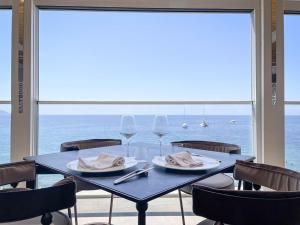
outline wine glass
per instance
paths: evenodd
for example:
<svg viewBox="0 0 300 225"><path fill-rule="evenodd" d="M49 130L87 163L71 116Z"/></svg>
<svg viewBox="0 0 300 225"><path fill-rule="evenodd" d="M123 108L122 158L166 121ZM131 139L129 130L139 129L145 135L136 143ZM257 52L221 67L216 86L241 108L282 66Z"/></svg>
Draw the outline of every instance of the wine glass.
<svg viewBox="0 0 300 225"><path fill-rule="evenodd" d="M154 119L153 126L153 133L158 136L160 144L160 156L162 156L162 139L167 133L168 135L168 123L167 116L163 115L156 115Z"/></svg>
<svg viewBox="0 0 300 225"><path fill-rule="evenodd" d="M127 157L129 157L129 149L130 141L129 139L136 134L136 129L135 120L134 116L130 115L123 115L121 121L120 134L126 138L127 140Z"/></svg>

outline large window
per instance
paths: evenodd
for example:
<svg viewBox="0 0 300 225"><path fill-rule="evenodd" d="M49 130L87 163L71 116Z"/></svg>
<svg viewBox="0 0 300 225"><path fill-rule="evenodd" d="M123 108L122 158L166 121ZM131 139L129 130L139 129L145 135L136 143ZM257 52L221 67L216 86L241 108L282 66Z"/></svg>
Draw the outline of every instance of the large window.
<svg viewBox="0 0 300 225"><path fill-rule="evenodd" d="M222 141L241 145L243 153L252 154L251 66L251 30L252 22L250 13L214 13L192 12L131 12L46 10L42 9L39 13L39 139L39 154L59 151L59 145L65 141L92 138L121 138L119 131L121 114L135 114L139 133L132 138L132 142L145 142L158 143L157 138L151 133L153 116L157 114L167 114L171 130L164 140L165 145L175 140L194 139ZM103 105L102 101L129 101L133 104ZM160 103L153 105L147 105L147 101L174 101L173 105L164 105ZM182 105L186 101L212 101L210 104ZM207 127L200 127L203 122L209 123ZM187 123L189 128L182 128L183 123ZM225 104L221 102L230 100L231 104ZM134 101L143 102L137 106ZM89 101L93 101L94 105L89 105ZM218 106L212 102L219 101Z"/></svg>
<svg viewBox="0 0 300 225"><path fill-rule="evenodd" d="M10 116L11 82L11 37L12 19L11 10L7 9L0 9L0 70L0 163L7 162L10 160Z"/></svg>
<svg viewBox="0 0 300 225"><path fill-rule="evenodd" d="M169 13L77 11L54 11L40 10L40 54L40 77L39 100L139 100L143 101L154 100L251 100L251 14L193 13Z"/></svg>
<svg viewBox="0 0 300 225"><path fill-rule="evenodd" d="M285 15L285 80L285 100L291 102L286 105L285 115L285 139L286 145L285 149L286 155L286 166L292 169L300 171L300 106L300 94L299 90L300 76L300 45L298 37L300 36L300 15L294 14L290 15Z"/></svg>

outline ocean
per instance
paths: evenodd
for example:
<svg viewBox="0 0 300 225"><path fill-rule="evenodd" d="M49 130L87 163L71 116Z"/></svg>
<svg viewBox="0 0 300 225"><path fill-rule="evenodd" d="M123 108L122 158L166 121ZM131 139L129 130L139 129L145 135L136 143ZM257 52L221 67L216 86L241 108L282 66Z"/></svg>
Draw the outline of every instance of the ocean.
<svg viewBox="0 0 300 225"><path fill-rule="evenodd" d="M163 139L163 144L169 145L171 141L186 140L203 140L218 141L237 144L241 146L242 150L242 154L253 155L252 142L252 123L251 116L241 115L228 115L224 116L216 115L208 115L204 116L188 115L184 116L180 115L172 115L168 116L169 128L169 132ZM119 131L120 127L121 115L41 115L39 119L39 133L38 154L45 154L58 152L60 148L60 144L67 141L96 138L113 138L122 139ZM300 171L300 116L286 116L286 167ZM158 137L152 133L152 125L154 116L150 115L136 116L137 134L131 138L131 142L159 143ZM5 114L0 116L0 163L8 162L10 157L9 153L10 145L10 116ZM58 179L52 176L44 176L40 180L42 187ZM201 127L200 123L204 120L208 123L209 127ZM188 123L188 129L182 128L182 123ZM128 142L123 138L123 144Z"/></svg>

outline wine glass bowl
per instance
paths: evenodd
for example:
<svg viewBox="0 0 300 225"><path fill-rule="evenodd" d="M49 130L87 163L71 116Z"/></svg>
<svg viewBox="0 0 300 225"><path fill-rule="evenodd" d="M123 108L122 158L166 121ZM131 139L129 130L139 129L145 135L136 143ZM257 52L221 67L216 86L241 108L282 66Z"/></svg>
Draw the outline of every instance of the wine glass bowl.
<svg viewBox="0 0 300 225"><path fill-rule="evenodd" d="M162 149L161 151L162 139L163 137L168 134L168 120L166 115L157 115L154 117L153 126L153 133L158 136L160 144L160 156L162 156Z"/></svg>
<svg viewBox="0 0 300 225"><path fill-rule="evenodd" d="M121 121L120 134L124 137L126 138L127 142L127 157L129 157L129 150L130 140L136 133L136 128L135 117L131 115L123 115Z"/></svg>

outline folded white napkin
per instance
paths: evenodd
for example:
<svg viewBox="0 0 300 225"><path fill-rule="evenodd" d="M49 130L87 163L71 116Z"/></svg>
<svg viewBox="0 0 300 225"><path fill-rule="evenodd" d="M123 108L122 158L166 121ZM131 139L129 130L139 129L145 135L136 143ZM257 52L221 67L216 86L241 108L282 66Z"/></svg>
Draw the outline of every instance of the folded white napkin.
<svg viewBox="0 0 300 225"><path fill-rule="evenodd" d="M100 170L124 165L125 161L124 157L113 155L104 153L100 153L96 159L87 159L79 157L78 162L78 167L85 169L96 170Z"/></svg>
<svg viewBox="0 0 300 225"><path fill-rule="evenodd" d="M190 152L184 151L186 152L180 152L173 154L167 155L165 158L166 162L171 165L175 166L186 167L195 167L202 166L203 164L203 162L197 160L196 162L192 157L192 155Z"/></svg>

